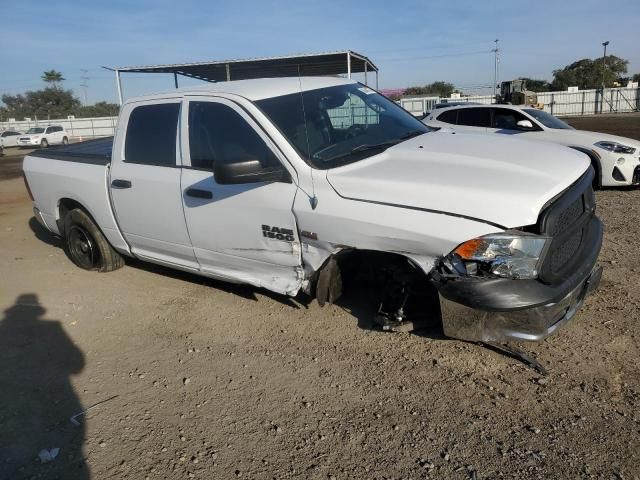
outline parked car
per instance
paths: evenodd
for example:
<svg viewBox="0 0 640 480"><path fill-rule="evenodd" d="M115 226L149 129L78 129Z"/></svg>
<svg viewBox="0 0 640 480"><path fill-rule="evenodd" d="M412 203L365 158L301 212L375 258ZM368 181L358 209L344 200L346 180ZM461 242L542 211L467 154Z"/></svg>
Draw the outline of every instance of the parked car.
<svg viewBox="0 0 640 480"><path fill-rule="evenodd" d="M430 111L427 111L419 115L415 115L418 119L423 120L436 110L453 106L464 105L480 105L476 102L472 102L454 101L448 102L444 101L446 102L442 102L434 104Z"/></svg>
<svg viewBox="0 0 640 480"><path fill-rule="evenodd" d="M0 137L5 148L6 147L14 147L18 146L18 137L23 134L14 130L5 130L0 133Z"/></svg>
<svg viewBox="0 0 640 480"><path fill-rule="evenodd" d="M596 264L602 240L602 224L596 216L592 185L593 171L586 156L561 146L494 136L460 135L433 131L390 100L367 87L347 79L306 77L234 81L132 99L122 106L115 137L29 154L23 164L25 179L33 199L35 216L49 231L61 236L69 257L82 269L106 272L122 267L123 255L222 280L251 285L292 296L303 290L322 304L335 302L346 288L376 279L380 280L376 320L384 327L405 320L411 301L433 293L446 336L483 341L538 340L550 335L573 316L587 295L598 285L602 269Z"/></svg>
<svg viewBox="0 0 640 480"><path fill-rule="evenodd" d="M624 186L640 184L640 141L602 133L576 130L565 122L542 110L533 107L495 104L479 106L458 106L433 112L422 121L428 125L435 127L447 127L455 131L491 133L521 137L527 139L554 143L567 146L582 152L588 156L596 173L594 186Z"/></svg>
<svg viewBox="0 0 640 480"><path fill-rule="evenodd" d="M50 145L65 145L69 143L69 136L62 126L56 125L51 125L44 127L32 127L24 134L18 137L18 145L22 147L35 146L46 148Z"/></svg>

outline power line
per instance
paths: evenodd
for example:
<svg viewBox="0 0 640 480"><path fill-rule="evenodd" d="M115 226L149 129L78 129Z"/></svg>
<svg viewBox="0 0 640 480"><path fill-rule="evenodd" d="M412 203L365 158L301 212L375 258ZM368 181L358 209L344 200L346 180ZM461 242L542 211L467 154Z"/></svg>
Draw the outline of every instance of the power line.
<svg viewBox="0 0 640 480"><path fill-rule="evenodd" d="M417 60L443 58L463 56L477 55L489 53L495 50L479 50L481 51L455 53L425 56L407 57L384 58L376 59L376 62L383 62L381 61L390 62L396 61Z"/></svg>

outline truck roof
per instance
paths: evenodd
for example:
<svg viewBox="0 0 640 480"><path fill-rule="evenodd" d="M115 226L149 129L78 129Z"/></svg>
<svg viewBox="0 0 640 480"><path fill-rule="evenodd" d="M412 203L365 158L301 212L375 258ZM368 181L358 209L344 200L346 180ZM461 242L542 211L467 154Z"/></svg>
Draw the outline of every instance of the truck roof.
<svg viewBox="0 0 640 480"><path fill-rule="evenodd" d="M238 95L253 101L305 91L334 86L358 83L353 80L340 77L282 77L280 78L267 78L232 81L191 86L154 94L130 98L125 103L164 98L177 95L222 93Z"/></svg>

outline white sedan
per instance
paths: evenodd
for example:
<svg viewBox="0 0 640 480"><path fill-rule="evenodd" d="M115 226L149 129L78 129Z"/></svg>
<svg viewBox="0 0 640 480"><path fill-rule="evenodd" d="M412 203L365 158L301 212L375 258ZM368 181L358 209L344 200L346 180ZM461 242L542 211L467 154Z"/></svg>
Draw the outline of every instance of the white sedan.
<svg viewBox="0 0 640 480"><path fill-rule="evenodd" d="M432 127L444 127L454 131L467 132L490 133L520 136L529 140L536 140L561 144L583 152L589 157L596 172L594 183L596 187L605 186L624 186L640 184L640 141L602 133L576 130L568 124L546 112L532 107L496 104L494 105L478 105L458 106L436 110L423 119L424 123Z"/></svg>
<svg viewBox="0 0 640 480"><path fill-rule="evenodd" d="M5 130L0 133L0 138L5 148L8 147L18 147L18 137L23 134L14 130Z"/></svg>

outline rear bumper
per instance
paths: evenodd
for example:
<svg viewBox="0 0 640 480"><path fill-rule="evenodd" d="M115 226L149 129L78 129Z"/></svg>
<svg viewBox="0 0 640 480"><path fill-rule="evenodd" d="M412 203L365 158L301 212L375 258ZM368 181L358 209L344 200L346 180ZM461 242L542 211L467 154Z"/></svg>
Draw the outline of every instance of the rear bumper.
<svg viewBox="0 0 640 480"><path fill-rule="evenodd" d="M443 329L446 336L472 341L494 342L517 341L539 341L552 334L571 319L582 305L586 297L598 287L603 269L596 265L602 242L602 225L598 218L593 216L585 243L585 255L572 273L556 284L545 284L537 280L481 279L466 277L434 283L439 292Z"/></svg>
<svg viewBox="0 0 640 480"><path fill-rule="evenodd" d="M33 212L34 216L38 222L41 226L48 230L50 230L50 229L45 220L41 212L38 208L34 206L33 208Z"/></svg>

